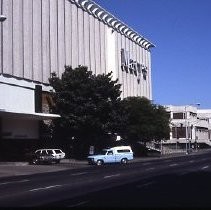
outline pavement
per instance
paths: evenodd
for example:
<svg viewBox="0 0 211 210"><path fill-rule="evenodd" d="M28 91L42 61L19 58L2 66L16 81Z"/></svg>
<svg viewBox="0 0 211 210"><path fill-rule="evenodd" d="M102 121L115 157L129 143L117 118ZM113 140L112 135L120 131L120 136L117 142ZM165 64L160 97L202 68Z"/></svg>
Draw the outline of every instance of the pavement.
<svg viewBox="0 0 211 210"><path fill-rule="evenodd" d="M35 174L43 173L54 172L65 170L83 168L90 167L87 161L85 160L65 159L63 159L59 164L43 165L31 165L27 162L0 162L0 178L17 176ZM142 162L149 161L157 159L163 159L176 157L183 156L187 156L187 154L183 153L175 153L171 154L158 156L138 157L134 158L131 162ZM211 152L211 149L205 149L207 150L203 150L195 151L188 155L194 155L204 153Z"/></svg>

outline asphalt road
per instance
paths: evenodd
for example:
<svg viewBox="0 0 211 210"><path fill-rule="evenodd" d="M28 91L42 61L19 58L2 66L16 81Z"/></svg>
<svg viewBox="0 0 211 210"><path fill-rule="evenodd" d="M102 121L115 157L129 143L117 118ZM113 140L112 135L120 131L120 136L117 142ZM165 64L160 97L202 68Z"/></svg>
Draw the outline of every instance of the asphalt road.
<svg viewBox="0 0 211 210"><path fill-rule="evenodd" d="M20 176L0 179L0 207L33 207L37 206L58 207L211 207L210 191L211 183L211 153L198 154L177 157L173 157L162 159L158 159L142 162L136 162L126 165L121 165L117 164L100 166L92 166L81 168L41 174Z"/></svg>

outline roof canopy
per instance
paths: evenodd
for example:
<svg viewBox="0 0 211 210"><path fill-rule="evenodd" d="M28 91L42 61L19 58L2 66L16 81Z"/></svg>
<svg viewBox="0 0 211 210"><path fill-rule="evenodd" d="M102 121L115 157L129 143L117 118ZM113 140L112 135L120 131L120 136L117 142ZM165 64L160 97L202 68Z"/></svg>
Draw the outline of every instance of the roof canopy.
<svg viewBox="0 0 211 210"><path fill-rule="evenodd" d="M75 4L80 8L92 15L99 20L103 22L107 25L128 38L147 50L152 47L154 47L156 46L139 34L131 28L112 15L100 6L94 2L90 0L71 0L69 1Z"/></svg>
<svg viewBox="0 0 211 210"><path fill-rule="evenodd" d="M31 113L15 112L3 110L0 109L0 116L4 117L8 117L20 119L33 120L47 120L54 119L62 117L61 116L57 114L40 113Z"/></svg>

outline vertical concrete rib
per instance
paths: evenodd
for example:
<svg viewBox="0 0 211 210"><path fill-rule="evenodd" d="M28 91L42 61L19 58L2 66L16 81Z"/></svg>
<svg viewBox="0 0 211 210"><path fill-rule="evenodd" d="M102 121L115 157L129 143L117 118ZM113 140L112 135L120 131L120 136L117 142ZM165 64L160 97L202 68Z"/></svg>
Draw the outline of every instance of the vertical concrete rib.
<svg viewBox="0 0 211 210"><path fill-rule="evenodd" d="M1 26L0 31L0 73L3 73L3 23L0 23L0 28ZM0 0L0 14L3 14L3 0Z"/></svg>
<svg viewBox="0 0 211 210"><path fill-rule="evenodd" d="M65 25L64 18L65 14L64 12L65 8L65 4L64 0L60 0L59 2L58 0L58 70L60 78L63 72L64 72L65 60Z"/></svg>
<svg viewBox="0 0 211 210"><path fill-rule="evenodd" d="M65 0L65 50L66 50L65 54L66 60L65 64L68 66L72 65L72 5L69 1Z"/></svg>

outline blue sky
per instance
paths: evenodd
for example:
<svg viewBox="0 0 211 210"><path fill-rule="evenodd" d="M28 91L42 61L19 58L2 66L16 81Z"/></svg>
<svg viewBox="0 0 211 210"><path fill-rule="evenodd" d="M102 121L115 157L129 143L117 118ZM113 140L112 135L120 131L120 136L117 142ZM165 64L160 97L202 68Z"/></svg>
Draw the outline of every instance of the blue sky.
<svg viewBox="0 0 211 210"><path fill-rule="evenodd" d="M201 104L200 108L211 108L211 21L211 0L96 0L94 1L135 30L152 42L157 47L151 50L152 54L152 81L153 95L154 103L165 105L183 105L199 103Z"/></svg>

